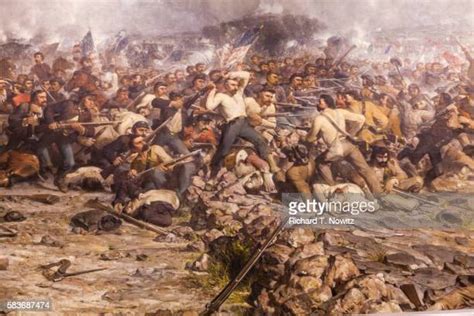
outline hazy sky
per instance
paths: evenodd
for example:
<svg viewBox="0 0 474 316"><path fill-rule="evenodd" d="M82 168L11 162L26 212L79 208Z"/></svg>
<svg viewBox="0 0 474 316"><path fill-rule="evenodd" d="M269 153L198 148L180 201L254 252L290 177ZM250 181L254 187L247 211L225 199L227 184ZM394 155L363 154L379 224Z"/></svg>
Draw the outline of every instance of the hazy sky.
<svg viewBox="0 0 474 316"><path fill-rule="evenodd" d="M328 32L341 32L355 29L362 33L379 28L390 28L431 24L460 23L473 30L474 24L474 0L27 0L0 0L0 41L5 40L8 35L27 39L39 34L46 35L46 42L61 41L75 41L91 28L95 37L100 40L125 28L131 33L138 32L148 35L200 29L204 25L230 20L254 13L285 13L304 14L321 19L329 28Z"/></svg>

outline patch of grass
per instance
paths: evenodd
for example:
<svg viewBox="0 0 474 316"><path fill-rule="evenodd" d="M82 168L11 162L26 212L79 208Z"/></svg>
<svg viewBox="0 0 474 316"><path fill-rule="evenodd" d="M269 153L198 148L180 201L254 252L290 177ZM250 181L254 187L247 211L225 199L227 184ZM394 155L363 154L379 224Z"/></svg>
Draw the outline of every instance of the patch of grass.
<svg viewBox="0 0 474 316"><path fill-rule="evenodd" d="M472 220L466 220L462 223L464 224L461 226L463 230L474 231L474 221Z"/></svg>
<svg viewBox="0 0 474 316"><path fill-rule="evenodd" d="M191 219L191 212L189 208L184 208L179 210L174 218L173 218L176 224L187 223L189 223Z"/></svg>
<svg viewBox="0 0 474 316"><path fill-rule="evenodd" d="M210 295L215 295L230 282L230 280L236 276L244 265L248 260L251 254L252 247L243 243L239 240L235 240L230 243L219 254L212 257L209 263L208 274L191 274L187 279L192 286L202 289L206 293ZM251 271L242 281L236 289L230 296L227 302L234 304L241 304L245 303L247 298L251 291L251 285L255 280L256 278Z"/></svg>
<svg viewBox="0 0 474 316"><path fill-rule="evenodd" d="M387 253L387 249L379 246L374 248L373 252L369 254L368 258L372 261L379 262L384 262L385 257Z"/></svg>

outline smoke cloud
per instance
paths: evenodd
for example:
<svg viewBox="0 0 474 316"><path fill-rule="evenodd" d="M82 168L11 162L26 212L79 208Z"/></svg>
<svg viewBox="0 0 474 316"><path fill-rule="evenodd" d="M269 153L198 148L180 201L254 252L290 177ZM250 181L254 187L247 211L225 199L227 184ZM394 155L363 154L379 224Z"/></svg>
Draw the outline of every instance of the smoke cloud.
<svg viewBox="0 0 474 316"><path fill-rule="evenodd" d="M146 37L185 31L196 31L205 26L227 21L256 13L261 14L303 14L319 19L327 25L327 34L350 34L361 37L368 32L378 29L409 28L431 25L438 25L441 31L446 32L446 24L468 29L474 29L474 0L323 0L319 1L309 0L176 0L33 0L26 1L1 0L0 27L0 42L13 38L51 43L60 42L62 47L70 47L81 38L90 28L97 42L103 41L124 28L130 34L140 34Z"/></svg>

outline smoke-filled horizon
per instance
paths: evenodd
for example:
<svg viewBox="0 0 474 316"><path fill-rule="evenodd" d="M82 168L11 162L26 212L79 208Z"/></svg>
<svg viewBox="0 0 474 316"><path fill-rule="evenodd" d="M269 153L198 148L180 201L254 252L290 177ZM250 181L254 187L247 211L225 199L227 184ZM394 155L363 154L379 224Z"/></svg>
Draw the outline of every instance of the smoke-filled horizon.
<svg viewBox="0 0 474 316"><path fill-rule="evenodd" d="M45 43L60 42L67 46L80 40L85 33L91 29L98 43L123 29L132 34L140 34L146 37L188 31L199 31L202 27L240 18L252 14L301 14L316 18L326 24L328 34L356 34L360 36L377 29L410 28L425 25L439 25L456 24L467 29L474 29L474 0L295 0L241 0L237 1L225 0L42 0L19 1L15 0L0 0L2 10L0 14L0 43L12 37L27 40L34 39Z"/></svg>

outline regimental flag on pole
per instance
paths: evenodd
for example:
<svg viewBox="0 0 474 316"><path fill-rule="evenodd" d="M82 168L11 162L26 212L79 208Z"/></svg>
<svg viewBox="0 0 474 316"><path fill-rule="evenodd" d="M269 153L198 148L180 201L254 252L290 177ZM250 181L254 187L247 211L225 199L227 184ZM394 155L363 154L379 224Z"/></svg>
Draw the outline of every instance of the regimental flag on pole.
<svg viewBox="0 0 474 316"><path fill-rule="evenodd" d="M112 51L114 54L118 54L122 51L128 46L129 42L129 40L125 30L121 30L118 34L115 35L112 46L113 46Z"/></svg>
<svg viewBox="0 0 474 316"><path fill-rule="evenodd" d="M56 52L60 44L59 42L51 44L41 46L39 50L46 56L53 56Z"/></svg>
<svg viewBox="0 0 474 316"><path fill-rule="evenodd" d="M93 39L91 31L89 30L80 43L82 54L84 57L95 50L94 42Z"/></svg>
<svg viewBox="0 0 474 316"><path fill-rule="evenodd" d="M264 27L263 25L250 29L245 32L232 44L227 44L217 51L216 53L219 60L220 67L223 68L228 69L237 64L243 61L245 57L251 46L255 43L258 38L260 30Z"/></svg>

